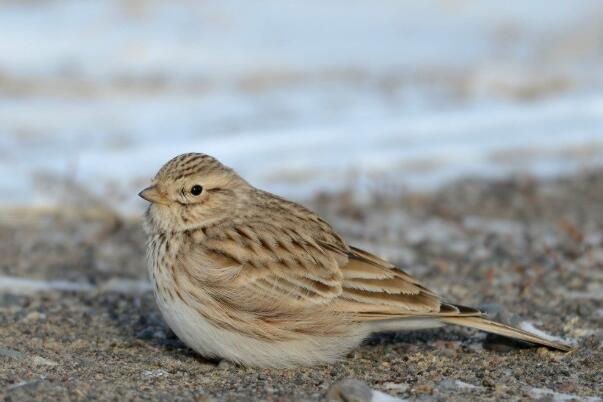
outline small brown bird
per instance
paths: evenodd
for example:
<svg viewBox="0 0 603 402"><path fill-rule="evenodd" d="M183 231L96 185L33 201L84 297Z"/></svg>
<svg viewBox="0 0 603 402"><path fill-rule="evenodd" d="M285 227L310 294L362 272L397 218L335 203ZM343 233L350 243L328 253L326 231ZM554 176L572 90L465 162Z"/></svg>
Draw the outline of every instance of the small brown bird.
<svg viewBox="0 0 603 402"><path fill-rule="evenodd" d="M480 310L446 302L411 276L388 262L350 245L316 214L297 204L253 187L232 170L210 156L198 153L188 153L173 158L159 170L151 185L138 195L151 203L146 212L145 229L148 235L147 257L157 302L163 316L170 327L184 343L206 357L218 357L248 366L285 367L333 362L347 353L371 333L436 327L448 324L462 325L564 351L571 348L528 332L486 319Z"/></svg>

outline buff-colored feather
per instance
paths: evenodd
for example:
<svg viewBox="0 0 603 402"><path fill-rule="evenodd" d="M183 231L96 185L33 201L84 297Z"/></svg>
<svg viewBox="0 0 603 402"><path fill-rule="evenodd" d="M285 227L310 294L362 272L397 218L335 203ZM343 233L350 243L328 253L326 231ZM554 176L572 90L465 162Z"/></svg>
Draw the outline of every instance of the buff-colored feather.
<svg viewBox="0 0 603 402"><path fill-rule="evenodd" d="M438 326L448 323L468 326L567 351L566 345L548 341L530 333L486 320L479 310L443 302L435 293L422 286L417 280L393 265L365 251L349 246L325 221L304 207L253 187L234 172L210 156L202 154L184 154L173 159L161 168L150 187L140 195L151 202L146 214L145 228L149 236L148 247L149 268L160 310L173 331L190 347L207 356L225 358L247 365L280 367L330 362L342 356L373 331Z"/></svg>

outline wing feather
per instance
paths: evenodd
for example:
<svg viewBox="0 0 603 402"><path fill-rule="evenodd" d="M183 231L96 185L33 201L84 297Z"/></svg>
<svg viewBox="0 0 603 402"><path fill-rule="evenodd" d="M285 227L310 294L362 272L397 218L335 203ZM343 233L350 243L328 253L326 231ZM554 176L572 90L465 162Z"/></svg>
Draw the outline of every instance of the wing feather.
<svg viewBox="0 0 603 402"><path fill-rule="evenodd" d="M229 294L232 299L240 295L238 302L250 305L250 297L263 296L258 310L276 302L282 306L296 306L326 304L340 295L342 290L342 274L334 254L292 228L285 230L265 223L257 224L250 223L244 224L233 222L229 225L220 225L204 229L202 237L196 239L195 249L180 253L187 258L194 258L193 263L181 264L185 267L198 267L192 276L211 285L202 287L206 289L215 289L217 297L224 292L225 287L231 288ZM222 271L236 269L232 267L239 267L236 276L232 275L233 281L224 283Z"/></svg>
<svg viewBox="0 0 603 402"><path fill-rule="evenodd" d="M445 303L433 292L419 284L417 280L392 264L359 248L349 246L338 236L324 228L325 223L321 222L323 230L309 236L310 231L292 226L277 226L265 222L231 222L203 229L203 237L198 239L197 265L206 267L203 273L194 273L193 277L213 283L204 289L216 289L216 298L227 293L232 304L245 304L245 308L251 310L264 310L268 304L294 308L304 308L329 305L334 312L345 313L360 321L415 316L481 315L479 311L472 309L461 310L454 305ZM233 279L224 283L224 277ZM231 270L227 276L223 270ZM196 264L183 264L190 267Z"/></svg>

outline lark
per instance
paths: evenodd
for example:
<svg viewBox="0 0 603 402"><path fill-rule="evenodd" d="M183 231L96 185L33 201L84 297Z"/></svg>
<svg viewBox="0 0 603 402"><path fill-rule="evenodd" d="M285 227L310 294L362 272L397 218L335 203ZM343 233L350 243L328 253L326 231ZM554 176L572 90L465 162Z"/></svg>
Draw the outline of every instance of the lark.
<svg viewBox="0 0 603 402"><path fill-rule="evenodd" d="M450 324L470 327L563 351L569 351L569 346L545 339L529 332L489 320L477 309L445 301L406 272L379 257L351 245L324 220L305 207L254 187L231 169L209 155L198 153L187 153L169 160L157 173L150 186L138 194L150 203L145 215L145 230L148 236L147 259L157 304L167 324L184 343L205 357L224 359L246 366L267 367L306 366L334 362L344 356L370 334L377 332L432 328Z"/></svg>

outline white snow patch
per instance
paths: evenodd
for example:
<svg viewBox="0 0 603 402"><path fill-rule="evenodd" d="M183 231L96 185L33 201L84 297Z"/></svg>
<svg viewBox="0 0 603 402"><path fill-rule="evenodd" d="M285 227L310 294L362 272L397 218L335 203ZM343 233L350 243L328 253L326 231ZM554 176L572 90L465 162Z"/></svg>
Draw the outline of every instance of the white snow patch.
<svg viewBox="0 0 603 402"><path fill-rule="evenodd" d="M405 399L398 398L376 390L372 390L372 395L371 402L405 402L409 400Z"/></svg>
<svg viewBox="0 0 603 402"><path fill-rule="evenodd" d="M476 390L483 390L484 388L485 387L475 385L461 381L462 380L455 380L455 384L459 389Z"/></svg>
<svg viewBox="0 0 603 402"><path fill-rule="evenodd" d="M152 290L152 286L150 282L146 280L138 280L119 278L113 278L99 286L99 290L105 292L110 292L125 293L129 294L134 293L143 293Z"/></svg>
<svg viewBox="0 0 603 402"><path fill-rule="evenodd" d="M145 378L154 378L166 376L168 374L165 370L161 369L158 369L154 370L146 370L142 372L142 377Z"/></svg>
<svg viewBox="0 0 603 402"><path fill-rule="evenodd" d="M564 343L568 343L574 345L577 343L575 340L551 335L535 327L534 324L528 321L524 321L519 324L519 328L532 333L545 339L552 341Z"/></svg>
<svg viewBox="0 0 603 402"><path fill-rule="evenodd" d="M9 292L15 294L30 294L43 291L61 291L90 292L99 291L103 292L132 293L141 293L152 290L150 283L145 280L135 280L123 278L114 278L102 284L97 287L87 283L61 280L43 280L28 278L5 276L0 276L0 291Z"/></svg>
<svg viewBox="0 0 603 402"><path fill-rule="evenodd" d="M0 276L0 290L9 292L15 294L30 294L42 291L50 291L55 290L64 291L87 292L95 290L96 288L88 283L58 280L40 280L28 278L24 278L4 276Z"/></svg>
<svg viewBox="0 0 603 402"><path fill-rule="evenodd" d="M536 399L547 397L551 398L555 402L573 401L594 402L598 402L602 400L600 397L590 397L580 396L573 394L559 393L549 389L541 388L532 388L528 391L530 396Z"/></svg>
<svg viewBox="0 0 603 402"><path fill-rule="evenodd" d="M59 364L58 363L52 360L39 356L33 356L32 359L33 364L39 366L56 366Z"/></svg>

